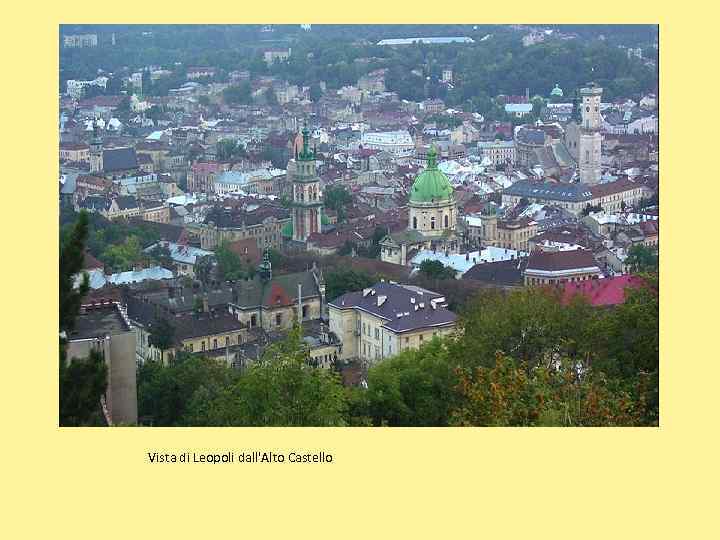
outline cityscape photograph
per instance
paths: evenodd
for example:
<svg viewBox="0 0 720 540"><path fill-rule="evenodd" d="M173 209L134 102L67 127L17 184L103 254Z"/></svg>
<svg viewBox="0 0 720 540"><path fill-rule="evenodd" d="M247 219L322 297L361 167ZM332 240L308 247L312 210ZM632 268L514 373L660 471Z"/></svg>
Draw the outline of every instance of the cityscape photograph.
<svg viewBox="0 0 720 540"><path fill-rule="evenodd" d="M586 427L659 427L659 33L657 25L478 24L336 25L317 24L119 25L64 24L58 28L59 66L59 311L59 426Z"/></svg>

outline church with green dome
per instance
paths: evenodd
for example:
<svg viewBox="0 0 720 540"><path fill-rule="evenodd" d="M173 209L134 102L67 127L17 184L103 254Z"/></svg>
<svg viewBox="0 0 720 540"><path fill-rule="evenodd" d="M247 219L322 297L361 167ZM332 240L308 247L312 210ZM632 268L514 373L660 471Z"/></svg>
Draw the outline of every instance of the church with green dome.
<svg viewBox="0 0 720 540"><path fill-rule="evenodd" d="M448 178L437 166L437 152L432 146L428 154L427 166L415 179L410 189L408 201L408 228L404 231L386 236L380 243L382 261L396 264L407 265L414 252L423 249L439 250L453 254L458 252L459 244L456 232L457 226L457 207L452 186Z"/></svg>

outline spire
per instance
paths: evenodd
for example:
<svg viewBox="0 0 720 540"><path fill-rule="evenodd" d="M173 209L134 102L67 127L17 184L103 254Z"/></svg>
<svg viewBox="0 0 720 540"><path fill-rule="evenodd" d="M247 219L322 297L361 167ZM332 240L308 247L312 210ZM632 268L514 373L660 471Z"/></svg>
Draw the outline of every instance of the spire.
<svg viewBox="0 0 720 540"><path fill-rule="evenodd" d="M259 271L262 281L270 281L272 278L272 273L271 262L269 256L269 252L268 248L265 248L263 256L263 260L259 266Z"/></svg>
<svg viewBox="0 0 720 540"><path fill-rule="evenodd" d="M302 132L303 142L303 147L301 153L300 151L299 159L305 161L309 161L314 159L314 154L310 151L309 146L309 137L310 139L309 131L307 127L307 122L305 122Z"/></svg>
<svg viewBox="0 0 720 540"><path fill-rule="evenodd" d="M434 145L431 145L427 155L427 169L437 169L437 152Z"/></svg>

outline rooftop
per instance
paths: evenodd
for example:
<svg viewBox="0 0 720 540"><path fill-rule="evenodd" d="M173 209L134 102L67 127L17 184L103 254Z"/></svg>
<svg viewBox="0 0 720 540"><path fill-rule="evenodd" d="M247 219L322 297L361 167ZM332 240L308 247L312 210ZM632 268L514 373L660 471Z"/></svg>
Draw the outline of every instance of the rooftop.
<svg viewBox="0 0 720 540"><path fill-rule="evenodd" d="M381 282L362 291L347 293L330 302L330 306L340 309L358 309L372 314L385 320L384 327L398 333L431 327L452 325L455 321L457 316L448 309L445 298L437 293L415 286Z"/></svg>
<svg viewBox="0 0 720 540"><path fill-rule="evenodd" d="M120 310L118 304L112 303L107 303L98 305L86 306L84 313L81 311L75 322L75 330L70 334L69 339L74 340L97 338L103 338L107 335L116 335L132 331Z"/></svg>

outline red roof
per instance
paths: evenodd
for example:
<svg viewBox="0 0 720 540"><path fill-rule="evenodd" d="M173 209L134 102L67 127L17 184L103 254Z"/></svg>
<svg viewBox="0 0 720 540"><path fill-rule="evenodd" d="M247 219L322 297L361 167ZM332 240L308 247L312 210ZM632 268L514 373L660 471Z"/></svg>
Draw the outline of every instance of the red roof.
<svg viewBox="0 0 720 540"><path fill-rule="evenodd" d="M642 286L646 283L639 277L631 275L622 275L617 277L566 283L563 291L562 300L563 304L568 304L575 295L580 294L585 297L592 306L611 306L621 304L625 301L625 289L628 288L634 289Z"/></svg>

